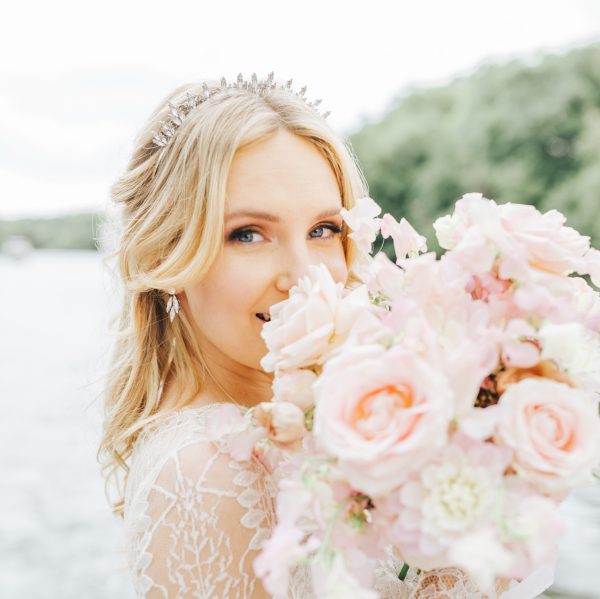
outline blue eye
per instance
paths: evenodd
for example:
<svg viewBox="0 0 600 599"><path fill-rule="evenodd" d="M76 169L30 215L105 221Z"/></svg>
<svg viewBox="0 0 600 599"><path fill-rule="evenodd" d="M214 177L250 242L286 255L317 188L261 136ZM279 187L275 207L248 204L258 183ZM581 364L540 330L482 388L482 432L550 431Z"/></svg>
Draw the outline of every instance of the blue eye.
<svg viewBox="0 0 600 599"><path fill-rule="evenodd" d="M253 241L247 238L255 234L261 235L256 230L248 228L243 229L239 229L234 231L229 235L228 239L231 241L239 241L242 243L250 243Z"/></svg>
<svg viewBox="0 0 600 599"><path fill-rule="evenodd" d="M337 235L342 232L342 228L336 224L331 222L320 224L311 231L310 238L315 239L332 239ZM237 242L248 245L253 244L253 235L261 235L258 231L252 228L240 228L230 233L228 237L228 241ZM329 230L333 234L326 236L324 235L324 230ZM318 231L322 233L315 235L312 234Z"/></svg>
<svg viewBox="0 0 600 599"><path fill-rule="evenodd" d="M342 229L334 223L323 223L315 228L312 232L319 230L327 229L331 231L332 235L325 237L322 235L320 235L312 238L332 238L337 234L341 233Z"/></svg>

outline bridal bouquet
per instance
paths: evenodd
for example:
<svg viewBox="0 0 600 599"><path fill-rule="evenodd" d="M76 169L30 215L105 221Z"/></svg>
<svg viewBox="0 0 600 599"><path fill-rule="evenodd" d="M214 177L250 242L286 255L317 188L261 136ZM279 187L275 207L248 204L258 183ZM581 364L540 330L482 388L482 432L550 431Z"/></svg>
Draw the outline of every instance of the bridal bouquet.
<svg viewBox="0 0 600 599"><path fill-rule="evenodd" d="M543 214L530 205L498 204L473 192L459 199L452 214L436 220L434 226L443 256L427 253L426 242L404 218L399 223L367 196L342 215L360 252L355 269L362 283L349 289L334 281L324 265L316 266L291 291L289 299L273 306L262 333L269 351L260 364L274 375L273 400L252 409L253 430L241 430L236 441L240 453L249 448L278 475L277 525L253 565L268 592L286 594L290 566L309 562L317 597L377 597L372 589L375 559L384 558L387 545L409 566L425 570L454 566L465 570L485 592L491 590L496 577L521 580L554 555L564 524L557 509L570 490L590 482L600 459L600 296L583 275L588 275L595 286L600 286L600 251L590 248L589 239L565 225L563 214L553 210ZM395 264L382 252L370 255L377 232L394 240Z"/></svg>

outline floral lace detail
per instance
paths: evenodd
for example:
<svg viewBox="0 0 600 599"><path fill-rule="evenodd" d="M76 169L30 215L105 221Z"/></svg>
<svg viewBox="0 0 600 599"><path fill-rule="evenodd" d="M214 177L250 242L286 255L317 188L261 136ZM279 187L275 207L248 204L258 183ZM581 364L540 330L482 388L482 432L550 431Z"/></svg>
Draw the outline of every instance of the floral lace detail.
<svg viewBox="0 0 600 599"><path fill-rule="evenodd" d="M266 599L270 597L254 574L252 563L275 524L276 481L256 457L246 462L238 462L231 458L224 444L208 437L206 416L218 403L198 408L186 408L159 418L144 429L137 440L132 454L125 495L125 539L128 565L137 597L151 599L218 599ZM390 550L387 561L377 563L375 589L382 599L487 599L460 570L453 569L418 574L411 568L402 582L398 577L402 564ZM275 599L314 599L310 569L299 565L291 573L287 596Z"/></svg>

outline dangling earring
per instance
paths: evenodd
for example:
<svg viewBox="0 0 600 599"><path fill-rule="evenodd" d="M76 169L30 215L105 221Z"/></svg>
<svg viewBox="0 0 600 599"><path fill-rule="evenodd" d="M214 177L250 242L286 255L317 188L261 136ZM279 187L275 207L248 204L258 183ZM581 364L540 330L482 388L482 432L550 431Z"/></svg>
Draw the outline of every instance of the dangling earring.
<svg viewBox="0 0 600 599"><path fill-rule="evenodd" d="M175 288L170 288L167 290L170 295L169 299L166 306L166 310L169 315L171 323L172 322L180 309L180 305L177 297L175 293Z"/></svg>

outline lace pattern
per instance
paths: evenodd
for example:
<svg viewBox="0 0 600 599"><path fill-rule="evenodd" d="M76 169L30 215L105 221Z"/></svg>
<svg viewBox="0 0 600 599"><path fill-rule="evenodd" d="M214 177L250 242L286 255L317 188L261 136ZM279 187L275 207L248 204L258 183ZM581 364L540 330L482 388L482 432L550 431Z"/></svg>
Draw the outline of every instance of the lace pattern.
<svg viewBox="0 0 600 599"><path fill-rule="evenodd" d="M186 408L158 419L142 431L134 447L125 494L125 539L128 565L137 597L148 599L266 599L270 597L253 573L252 563L275 524L276 484L263 464L256 457L247 462L235 462L221 442L208 440L205 415L219 403L199 408ZM496 599L482 594L459 569L418 573L411 568L402 582L397 576L403 564L389 551L387 560L377 564L375 589L382 599ZM314 599L310 571L305 567L298 567L291 574L287 596L275 599Z"/></svg>

